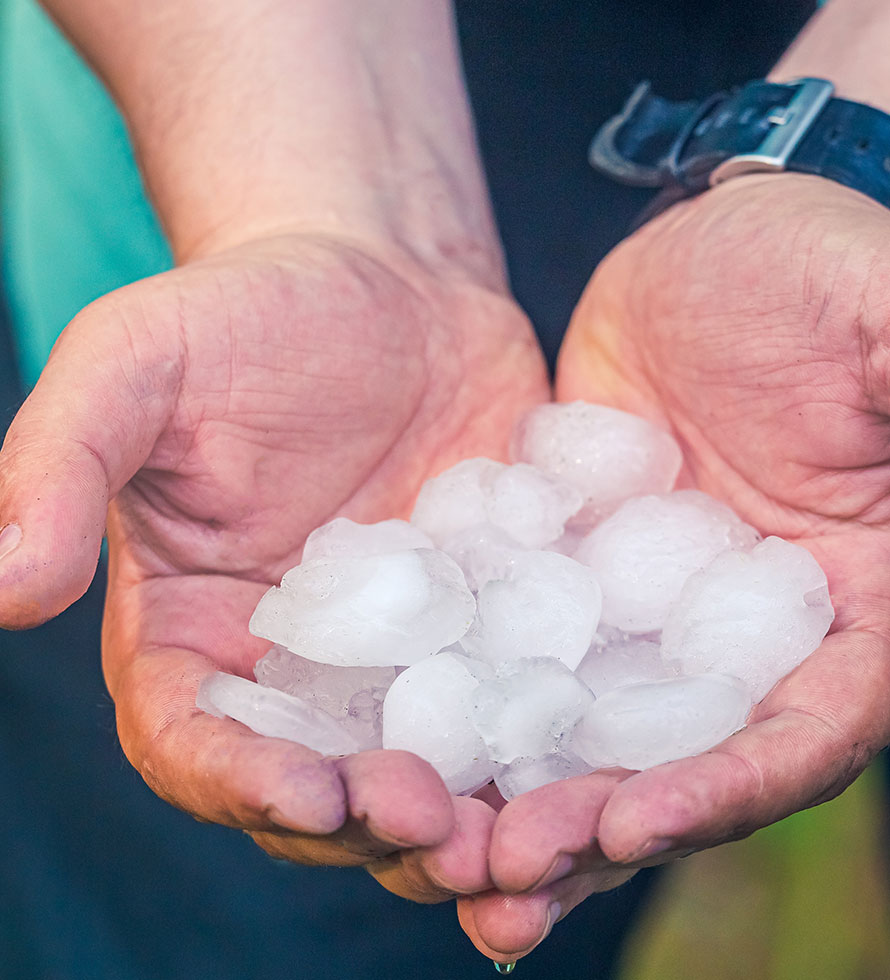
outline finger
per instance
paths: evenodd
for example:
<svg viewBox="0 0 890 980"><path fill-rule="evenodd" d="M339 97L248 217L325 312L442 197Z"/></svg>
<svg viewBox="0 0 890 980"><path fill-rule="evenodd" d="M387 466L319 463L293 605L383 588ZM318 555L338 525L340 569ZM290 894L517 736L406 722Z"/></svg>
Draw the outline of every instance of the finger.
<svg viewBox="0 0 890 980"><path fill-rule="evenodd" d="M454 815L454 826L447 838L435 846L416 849L378 860L366 868L383 886L393 893L417 902L432 903L448 900L458 894L472 894L489 889L493 886L488 870L488 854L490 838L496 815L490 807L480 800L464 797L457 797L452 800Z"/></svg>
<svg viewBox="0 0 890 980"><path fill-rule="evenodd" d="M174 353L168 350L136 350L115 293L86 308L62 334L37 385L8 430L0 459L0 627L23 628L38 624L63 610L86 591L97 565L108 502L146 459L169 413L179 368Z"/></svg>
<svg viewBox="0 0 890 980"><path fill-rule="evenodd" d="M455 817L455 825L449 837L439 845L415 851L413 855L429 880L451 894L470 894L486 890L492 886L489 870L489 855L491 836L497 815L490 806L478 799L462 797L452 799Z"/></svg>
<svg viewBox="0 0 890 980"><path fill-rule="evenodd" d="M388 868L394 869L391 879L394 892L403 876L408 897L416 901L440 901L440 897L422 898L431 886L420 871L403 875L399 870L402 853L411 853L411 849L437 845L447 839L455 827L452 801L440 778L427 763L409 752L372 750L332 761L345 789L347 817L334 833L323 836L310 836L279 831L251 833L254 840L273 856L305 864L344 866L374 865L384 874Z"/></svg>
<svg viewBox="0 0 890 980"><path fill-rule="evenodd" d="M470 939L482 954L500 963L512 962L528 954L547 937L555 924L591 894L612 889L626 882L636 871L632 869L612 868L608 870L578 875L525 895L507 895L495 890L458 900L458 913L460 924Z"/></svg>
<svg viewBox="0 0 890 980"><path fill-rule="evenodd" d="M117 675L114 692L119 736L125 754L153 790L163 798L200 819L255 831L300 831L326 835L342 827L348 816L347 792L333 759L324 759L318 753L292 742L260 736L230 718L217 718L198 709L195 700L200 681L215 670L216 664L190 651L166 646L132 659Z"/></svg>
<svg viewBox="0 0 890 980"><path fill-rule="evenodd" d="M811 657L776 686L752 714L748 728L731 737L714 751L640 772L618 785L599 816L599 843L604 854L615 862L644 863L659 856L736 839L801 809L834 797L853 780L890 738L890 643L873 632L862 631L831 634Z"/></svg>
<svg viewBox="0 0 890 980"><path fill-rule="evenodd" d="M366 865L389 890L415 901L433 902L452 897L451 893L444 893L425 876L418 859L402 864L417 849L440 846L455 830L453 802L439 777L426 762L408 752L373 750L335 760L334 764L345 788L347 815L343 825L327 836L310 836L285 832L252 832L251 837L266 851L276 857L304 864L344 866Z"/></svg>
<svg viewBox="0 0 890 980"><path fill-rule="evenodd" d="M374 839L399 848L432 847L446 840L454 828L454 810L450 794L436 771L426 762L410 752L394 750L373 750L341 758L335 764L347 790L349 812L351 817L362 822Z"/></svg>
<svg viewBox="0 0 890 980"><path fill-rule="evenodd" d="M515 798L500 812L492 834L490 865L492 878L497 888L506 893L516 893L534 890L567 876L609 864L596 844L600 814L618 783L631 774L624 770L612 770L552 783Z"/></svg>
<svg viewBox="0 0 890 980"><path fill-rule="evenodd" d="M199 655L181 649L163 648L134 658L117 676L115 690L120 738L126 755L157 794L198 818L273 836L256 838L271 853L294 860L343 865L358 864L401 847L432 846L447 838L453 826L451 799L440 778L429 765L411 753L375 751L339 759L324 759L316 752L295 743L257 735L233 719L213 717L197 708L194 701L201 681L217 666ZM306 842L299 834L311 834L319 839Z"/></svg>
<svg viewBox="0 0 890 980"><path fill-rule="evenodd" d="M457 907L460 925L470 940L483 955L499 963L513 962L530 952L545 939L561 912L552 899L550 890L543 890L533 895L513 896L494 891L475 896L458 898Z"/></svg>

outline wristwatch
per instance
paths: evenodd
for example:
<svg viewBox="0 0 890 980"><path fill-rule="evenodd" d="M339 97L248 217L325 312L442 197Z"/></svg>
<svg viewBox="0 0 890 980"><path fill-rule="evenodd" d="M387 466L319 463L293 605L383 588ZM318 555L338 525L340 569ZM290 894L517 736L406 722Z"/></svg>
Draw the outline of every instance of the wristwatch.
<svg viewBox="0 0 890 980"><path fill-rule="evenodd" d="M788 171L819 175L855 189L890 207L890 115L864 104L833 97L834 85L825 79L805 78L784 85L757 79L729 92L718 93L702 102L671 102L652 94L650 83L640 82L621 112L603 125L592 140L588 159L595 169L623 183L663 189L637 221L637 226L683 198L693 196L730 178L747 173Z"/></svg>

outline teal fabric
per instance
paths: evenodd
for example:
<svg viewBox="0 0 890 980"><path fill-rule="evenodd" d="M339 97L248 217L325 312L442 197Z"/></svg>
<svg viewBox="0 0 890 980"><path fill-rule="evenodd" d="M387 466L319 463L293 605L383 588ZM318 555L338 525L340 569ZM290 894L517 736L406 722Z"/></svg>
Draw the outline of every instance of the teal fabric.
<svg viewBox="0 0 890 980"><path fill-rule="evenodd" d="M0 218L6 243L4 275L14 323L19 364L26 387L32 387L60 330L83 306L112 289L169 267L172 261L165 239L145 195L120 115L104 89L33 0L4 0L0 5L0 165ZM47 285L46 269L52 269L51 286Z"/></svg>

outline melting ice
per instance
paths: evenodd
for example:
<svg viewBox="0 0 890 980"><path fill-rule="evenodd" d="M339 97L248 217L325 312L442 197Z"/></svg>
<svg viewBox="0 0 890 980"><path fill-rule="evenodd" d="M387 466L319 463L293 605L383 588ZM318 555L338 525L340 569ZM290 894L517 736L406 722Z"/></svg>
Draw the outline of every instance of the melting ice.
<svg viewBox="0 0 890 980"><path fill-rule="evenodd" d="M705 751L741 728L751 707L819 645L833 618L825 575L806 549L774 537L764 540L725 505L697 490L672 491L682 457L674 438L648 421L607 407L577 403L540 406L523 419L513 439L514 464L480 458L465 460L426 482L409 521L389 520L366 526L339 517L306 538L302 562L263 596L250 622L250 631L275 645L255 666L256 682L220 673L208 675L199 691L198 706L216 715L226 715L264 735L297 741L330 755L377 747L409 749L435 766L452 793L470 793L493 780L507 799L552 781L610 766L640 769Z"/></svg>

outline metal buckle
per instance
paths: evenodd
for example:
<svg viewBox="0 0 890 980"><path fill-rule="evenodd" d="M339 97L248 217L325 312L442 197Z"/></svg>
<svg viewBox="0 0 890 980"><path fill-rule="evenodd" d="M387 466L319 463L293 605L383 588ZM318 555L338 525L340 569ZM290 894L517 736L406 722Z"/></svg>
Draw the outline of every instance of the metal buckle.
<svg viewBox="0 0 890 980"><path fill-rule="evenodd" d="M661 167L646 166L634 163L619 153L614 142L617 132L631 116L642 101L647 98L651 89L650 82L644 81L639 83L619 114L608 120L596 133L590 145L588 159L591 166L615 179L635 186L658 187L664 183Z"/></svg>
<svg viewBox="0 0 890 980"><path fill-rule="evenodd" d="M835 86L827 80L812 78L802 78L788 84L798 84L798 89L785 107L773 109L768 119L773 125L755 152L733 156L718 165L709 176L709 186L714 186L726 180L746 173L765 172L779 172L785 170L789 159L833 94Z"/></svg>

